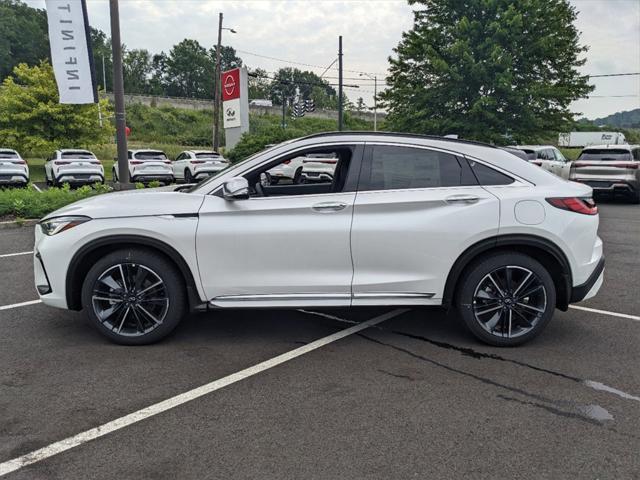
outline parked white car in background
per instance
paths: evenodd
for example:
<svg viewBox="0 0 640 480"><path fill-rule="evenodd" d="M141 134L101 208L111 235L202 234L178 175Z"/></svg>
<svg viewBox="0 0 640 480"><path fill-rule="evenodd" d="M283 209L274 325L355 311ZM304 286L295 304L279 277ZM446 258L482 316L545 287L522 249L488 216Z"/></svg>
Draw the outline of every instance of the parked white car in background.
<svg viewBox="0 0 640 480"><path fill-rule="evenodd" d="M26 162L15 149L0 148L0 186L23 186L29 183L29 169Z"/></svg>
<svg viewBox="0 0 640 480"><path fill-rule="evenodd" d="M172 164L173 172L175 179L179 180L183 180L187 183L194 183L222 170L226 168L230 164L218 152L203 150L192 150L190 151L184 151L180 153Z"/></svg>
<svg viewBox="0 0 640 480"><path fill-rule="evenodd" d="M603 243L597 235L599 217L590 186L564 181L507 152L485 144L407 134L360 132L319 134L286 142L252 156L191 188L178 191L130 191L94 196L47 215L36 228L34 275L37 291L45 305L74 310L84 309L91 324L111 340L125 344L142 344L160 340L173 330L187 311L215 308L262 307L335 307L387 305L455 306L469 330L484 342L499 346L514 346L532 339L546 327L557 308L566 310L569 304L595 296L603 281ZM265 173L286 161L319 153L338 158L332 183L269 185Z"/></svg>
<svg viewBox="0 0 640 480"><path fill-rule="evenodd" d="M301 156L286 160L266 172L268 177L270 184L275 185L284 180L289 181L296 184L301 182L302 176L304 156Z"/></svg>
<svg viewBox="0 0 640 480"><path fill-rule="evenodd" d="M135 182L148 183L155 180L166 184L173 183L175 179L171 162L163 151L148 149L128 150L128 157L130 181ZM114 181L118 181L117 164L114 164L112 173Z"/></svg>
<svg viewBox="0 0 640 480"><path fill-rule="evenodd" d="M569 179L572 162L566 159L564 156L556 147L547 145L519 145L510 147L511 148L518 149L526 153L529 161L534 164L539 166L548 171L564 179Z"/></svg>
<svg viewBox="0 0 640 480"><path fill-rule="evenodd" d="M56 186L66 183L74 185L100 183L104 183L104 169L99 159L91 152L87 150L75 149L61 149L55 151L52 155L47 158L45 162L45 177L47 185Z"/></svg>
<svg viewBox="0 0 640 480"><path fill-rule="evenodd" d="M334 174L339 158L331 154L308 154L303 160L302 181L307 183L316 182L332 182Z"/></svg>

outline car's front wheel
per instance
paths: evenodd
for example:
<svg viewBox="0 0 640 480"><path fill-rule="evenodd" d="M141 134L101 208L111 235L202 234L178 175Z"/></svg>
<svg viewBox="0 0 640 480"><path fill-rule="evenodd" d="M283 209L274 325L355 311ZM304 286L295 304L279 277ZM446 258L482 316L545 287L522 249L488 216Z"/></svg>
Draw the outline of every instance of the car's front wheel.
<svg viewBox="0 0 640 480"><path fill-rule="evenodd" d="M154 252L138 248L117 250L103 257L91 268L85 278L82 289L82 304L90 322L101 333L116 343L128 345L139 345L153 343L167 336L178 324L185 312L186 304L185 290L181 275L172 263L162 256Z"/></svg>
<svg viewBox="0 0 640 480"><path fill-rule="evenodd" d="M545 267L530 256L514 252L494 254L471 265L465 272L457 294L457 305L465 324L476 337L489 344L497 346L514 346L527 342L539 334L546 326L553 316L556 302L556 290L551 276Z"/></svg>

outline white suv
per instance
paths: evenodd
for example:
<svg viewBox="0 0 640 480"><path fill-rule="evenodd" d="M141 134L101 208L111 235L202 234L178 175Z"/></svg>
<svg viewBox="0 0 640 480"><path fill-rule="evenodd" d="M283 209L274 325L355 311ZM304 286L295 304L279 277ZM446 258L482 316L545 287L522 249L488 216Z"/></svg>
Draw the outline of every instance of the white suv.
<svg viewBox="0 0 640 480"><path fill-rule="evenodd" d="M136 150L128 150L128 158L130 181L135 182L147 183L153 181L158 181L166 184L173 183L175 179L170 161L165 153L159 150L142 149ZM114 181L118 181L117 163L114 163L112 174Z"/></svg>
<svg viewBox="0 0 640 480"><path fill-rule="evenodd" d="M590 186L567 182L498 148L472 142L414 135L373 132L319 134L283 143L242 161L190 189L178 191L119 192L93 197L63 208L44 218L36 229L34 266L36 287L44 304L74 310L84 309L90 322L111 340L128 345L158 341L174 329L186 312L208 308L273 307L334 307L380 305L455 306L470 331L485 342L500 346L518 345L538 335L550 321L555 309L594 296L603 282L603 245L597 234L599 218ZM265 173L283 161L315 153L332 154L339 160L331 183L269 185ZM305 245L301 248L287 248L286 255L272 255L290 245Z"/></svg>
<svg viewBox="0 0 640 480"><path fill-rule="evenodd" d="M187 183L194 183L203 179L226 168L230 164L220 154L214 151L198 150L184 151L180 153L172 164L173 172L175 179L183 180Z"/></svg>
<svg viewBox="0 0 640 480"><path fill-rule="evenodd" d="M572 162L568 160L564 156L556 147L548 145L521 145L509 147L523 151L527 156L527 160L564 179L569 179L570 173L572 166Z"/></svg>
<svg viewBox="0 0 640 480"><path fill-rule="evenodd" d="M47 185L56 186L66 183L77 185L78 184L85 184L104 183L104 169L99 159L91 152L87 150L73 149L61 149L55 151L45 162L45 177Z"/></svg>
<svg viewBox="0 0 640 480"><path fill-rule="evenodd" d="M29 183L29 171L27 163L22 158L18 152L12 149L0 148L0 186L10 185L11 186L23 186Z"/></svg>

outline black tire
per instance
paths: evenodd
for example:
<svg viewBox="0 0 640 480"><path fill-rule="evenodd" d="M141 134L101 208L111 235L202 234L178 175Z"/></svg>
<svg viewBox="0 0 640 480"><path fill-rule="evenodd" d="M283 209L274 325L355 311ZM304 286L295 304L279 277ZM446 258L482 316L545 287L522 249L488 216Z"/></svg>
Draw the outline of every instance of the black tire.
<svg viewBox="0 0 640 480"><path fill-rule="evenodd" d="M118 182L117 171L116 173L115 167L112 171L112 178L113 182Z"/></svg>
<svg viewBox="0 0 640 480"><path fill-rule="evenodd" d="M196 181L189 169L185 169L184 175L185 183L195 183Z"/></svg>
<svg viewBox="0 0 640 480"><path fill-rule="evenodd" d="M294 184L298 184L303 183L302 168L298 168L295 173L294 175L293 182Z"/></svg>
<svg viewBox="0 0 640 480"><path fill-rule="evenodd" d="M630 200L632 204L640 204L640 189L633 194L633 195Z"/></svg>
<svg viewBox="0 0 640 480"><path fill-rule="evenodd" d="M187 303L184 282L180 273L174 265L164 257L154 252L138 248L117 250L101 258L88 272L82 285L82 304L89 322L102 334L115 343L126 345L143 345L157 342L171 333L185 314ZM124 272L124 283L130 287L124 290L120 272ZM149 294L158 298L148 298ZM161 284L153 287L159 280ZM144 280L138 279L141 274Z"/></svg>
<svg viewBox="0 0 640 480"><path fill-rule="evenodd" d="M506 347L516 346L528 342L542 332L553 316L556 302L556 290L551 276L544 266L531 257L523 254L506 252L494 254L473 263L463 272L456 296L456 304L465 325L478 339L493 346Z"/></svg>

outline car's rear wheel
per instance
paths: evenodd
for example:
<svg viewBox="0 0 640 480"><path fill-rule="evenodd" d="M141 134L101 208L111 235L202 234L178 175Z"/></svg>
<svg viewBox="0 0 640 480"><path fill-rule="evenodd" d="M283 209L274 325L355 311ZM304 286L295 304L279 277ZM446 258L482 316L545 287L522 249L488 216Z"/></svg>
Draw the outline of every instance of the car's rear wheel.
<svg viewBox="0 0 640 480"><path fill-rule="evenodd" d="M515 346L531 340L541 332L552 318L556 302L556 292L552 278L544 266L528 255L513 252L496 254L474 263L465 271L457 296L457 305L465 324L476 337L489 344L497 346Z"/></svg>
<svg viewBox="0 0 640 480"><path fill-rule="evenodd" d="M185 169L184 175L185 181L185 183L195 183L195 179L190 170L189 169Z"/></svg>
<svg viewBox="0 0 640 480"><path fill-rule="evenodd" d="M92 267L85 278L82 289L82 304L90 322L101 333L114 342L127 345L140 345L156 342L168 335L178 324L185 312L186 302L185 291L182 277L173 264L158 254L142 249L121 249L106 255Z"/></svg>
<svg viewBox="0 0 640 480"><path fill-rule="evenodd" d="M112 171L112 178L114 182L118 182L118 178L116 169L114 168Z"/></svg>

